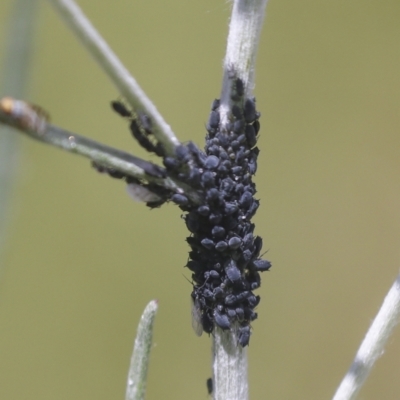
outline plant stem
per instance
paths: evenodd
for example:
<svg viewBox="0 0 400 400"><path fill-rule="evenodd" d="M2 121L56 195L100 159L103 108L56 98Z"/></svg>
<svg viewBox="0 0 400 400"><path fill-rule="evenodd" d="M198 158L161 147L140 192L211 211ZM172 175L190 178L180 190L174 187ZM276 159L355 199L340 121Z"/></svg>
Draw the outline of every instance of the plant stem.
<svg viewBox="0 0 400 400"><path fill-rule="evenodd" d="M213 396L214 400L248 400L247 351L237 344L236 336L229 331L223 331L219 328L215 328L213 343Z"/></svg>
<svg viewBox="0 0 400 400"><path fill-rule="evenodd" d="M257 50L266 7L267 0L234 0L232 14L229 29L226 54L224 64L224 72L219 109L222 128L228 123L228 118L233 102L235 87L237 78L241 79L244 85L245 94L248 98L253 91L255 74L254 73ZM233 327L229 332L216 328L213 338L213 400L248 400L247 353L246 349L237 344L235 328Z"/></svg>
<svg viewBox="0 0 400 400"><path fill-rule="evenodd" d="M77 4L70 0L49 0L59 12L71 29L77 36L85 47L103 69L118 89L122 95L135 111L146 114L152 121L153 129L153 133L157 140L162 143L168 155L174 155L174 149L180 143L170 127L163 118L154 105L112 50L84 14Z"/></svg>
<svg viewBox="0 0 400 400"><path fill-rule="evenodd" d="M248 98L252 95L255 77L255 65L257 52L261 30L264 20L267 0L235 0L233 6L227 43L227 48L224 63L224 69L223 82L220 99L221 103L220 110L220 115L223 126L227 121L227 116L230 111L232 104L232 93L234 90L234 80L231 78L239 78L244 82L245 94Z"/></svg>
<svg viewBox="0 0 400 400"><path fill-rule="evenodd" d="M360 347L352 364L336 392L332 400L354 400L365 381L377 359L383 354L385 345L392 333L394 328L398 323L400 319L400 274L399 274L389 291L379 311L367 333Z"/></svg>
<svg viewBox="0 0 400 400"><path fill-rule="evenodd" d="M51 124L44 123L43 129L37 130L35 126L21 125L21 121L7 114L0 110L0 122L14 127L36 140L58 147L66 151L78 154L88 158L93 161L96 165L112 169L125 175L156 184L177 193L183 193L196 202L200 202L199 194L183 183L168 177L163 178L158 177L151 173L152 168L157 168L154 164L117 149L105 145L80 135L65 130Z"/></svg>
<svg viewBox="0 0 400 400"><path fill-rule="evenodd" d="M146 307L141 317L136 337L128 375L127 389L126 394L126 400L143 400L145 397L147 374L151 348L152 344L153 327L156 313L158 309L158 304L156 300L152 300Z"/></svg>

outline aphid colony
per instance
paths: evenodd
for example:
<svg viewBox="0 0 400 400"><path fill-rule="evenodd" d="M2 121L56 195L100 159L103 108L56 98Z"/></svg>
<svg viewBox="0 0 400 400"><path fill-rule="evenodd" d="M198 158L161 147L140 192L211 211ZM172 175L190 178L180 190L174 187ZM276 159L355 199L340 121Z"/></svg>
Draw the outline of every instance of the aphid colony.
<svg viewBox="0 0 400 400"><path fill-rule="evenodd" d="M254 225L251 220L259 205L259 201L254 198L256 191L252 178L257 169L257 157L260 150L256 147L257 137L260 126L254 98L245 98L242 80L233 78L235 88L229 124L222 129L220 123L219 100L214 100L207 127L205 153L192 142L176 147L175 156L166 156L162 145L155 140L152 133L151 121L144 115L134 116L121 102L113 102L112 106L116 112L130 120L130 129L133 136L145 149L162 157L165 168L165 175L185 183L198 192L203 200L200 204L196 204L184 193L172 193L156 185L149 184L130 177L124 177L131 186L127 189L146 202L149 207L156 207L169 200L173 201L186 213L184 218L191 235L186 239L191 249L187 266L192 271L193 290L191 294L193 305L194 328L199 335L204 331L211 334L216 326L224 330L235 329L238 344L244 347L249 344L251 332L250 323L258 317L255 308L261 299L252 292L260 286L260 272L270 270L271 263L260 258L262 239L253 235Z"/></svg>

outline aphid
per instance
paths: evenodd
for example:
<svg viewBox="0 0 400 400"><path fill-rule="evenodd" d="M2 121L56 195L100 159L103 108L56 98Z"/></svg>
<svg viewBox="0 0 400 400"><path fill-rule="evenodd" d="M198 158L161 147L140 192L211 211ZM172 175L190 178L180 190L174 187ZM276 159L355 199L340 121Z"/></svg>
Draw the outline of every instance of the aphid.
<svg viewBox="0 0 400 400"><path fill-rule="evenodd" d="M188 179L191 184L194 185L198 185L200 184L201 176L201 170L198 168L192 167L190 170Z"/></svg>
<svg viewBox="0 0 400 400"><path fill-rule="evenodd" d="M233 260L231 260L228 264L228 265L225 269L226 274L229 280L233 283L238 283L241 279L241 275L240 271L237 266L235 261Z"/></svg>
<svg viewBox="0 0 400 400"><path fill-rule="evenodd" d="M227 315L219 312L218 310L214 310L214 320L215 322L221 329L226 330L230 329L230 323L229 319Z"/></svg>
<svg viewBox="0 0 400 400"><path fill-rule="evenodd" d="M237 119L241 119L243 115L242 112L242 111L239 106L235 105L233 105L232 108L232 115Z"/></svg>
<svg viewBox="0 0 400 400"><path fill-rule="evenodd" d="M215 99L212 104L211 110L212 109L214 111L218 109L220 105L220 101L219 99Z"/></svg>
<svg viewBox="0 0 400 400"><path fill-rule="evenodd" d="M215 287L213 294L215 298L222 297L224 293L224 291L221 287L217 287L216 289Z"/></svg>
<svg viewBox="0 0 400 400"><path fill-rule="evenodd" d="M214 155L209 155L205 160L204 164L205 168L210 169L214 169L218 167L220 161L218 157Z"/></svg>
<svg viewBox="0 0 400 400"><path fill-rule="evenodd" d="M44 110L38 106L21 100L17 100L10 97L5 97L0 100L0 110L12 118L16 126L21 129L27 129L35 131L39 133L44 133L47 123L50 119L49 114Z"/></svg>
<svg viewBox="0 0 400 400"><path fill-rule="evenodd" d="M141 113L140 115L139 113L139 120L140 118L141 125L147 134L152 134L152 122L149 116L145 114Z"/></svg>
<svg viewBox="0 0 400 400"><path fill-rule="evenodd" d="M243 239L243 244L245 248L251 247L250 246L252 243L253 245L254 238L253 233L249 233L245 235Z"/></svg>
<svg viewBox="0 0 400 400"><path fill-rule="evenodd" d="M208 216L210 212L210 208L206 205L204 205L200 206L197 210L198 214L199 214L203 216Z"/></svg>
<svg viewBox="0 0 400 400"><path fill-rule="evenodd" d="M233 237L229 239L228 245L230 249L235 249L239 248L242 242L240 238L238 237Z"/></svg>
<svg viewBox="0 0 400 400"><path fill-rule="evenodd" d="M234 151L236 151L240 146L240 145L239 141L235 140L234 139L231 143L231 146Z"/></svg>
<svg viewBox="0 0 400 400"><path fill-rule="evenodd" d="M246 122L250 123L254 121L256 118L256 113L255 102L252 100L248 98L247 98L244 104L244 117L246 121Z"/></svg>
<svg viewBox="0 0 400 400"><path fill-rule="evenodd" d="M156 148L155 146L149 139L141 130L136 120L132 120L130 124L130 130L132 134L132 135L144 149L150 152L154 152L157 154Z"/></svg>
<svg viewBox="0 0 400 400"><path fill-rule="evenodd" d="M256 132L254 127L255 126L247 124L249 125L246 125L245 134L246 132L246 137L249 147L251 148L255 146L257 141Z"/></svg>
<svg viewBox="0 0 400 400"><path fill-rule="evenodd" d="M252 252L248 249L247 249L243 251L242 255L243 259L247 262L251 260L252 256Z"/></svg>
<svg viewBox="0 0 400 400"><path fill-rule="evenodd" d="M151 202L149 203L158 202L164 199L161 198L161 197L144 186L134 183L129 183L127 186L127 192L130 197L134 200L140 202L147 202L145 203Z"/></svg>
<svg viewBox="0 0 400 400"><path fill-rule="evenodd" d="M238 321L243 321L244 319L244 312L242 308L241 307L237 307L235 310L237 317Z"/></svg>
<svg viewBox="0 0 400 400"><path fill-rule="evenodd" d="M245 126L245 124L243 120L240 119L236 121L235 122L233 126L233 132L237 134L241 134L242 133Z"/></svg>
<svg viewBox="0 0 400 400"><path fill-rule="evenodd" d="M217 271L214 270L209 271L205 272L208 274L207 277L207 278L212 279L217 279L221 276L220 275Z"/></svg>
<svg viewBox="0 0 400 400"><path fill-rule="evenodd" d="M263 241L261 237L260 236L256 236L254 240L254 251L253 255L254 257L258 257L260 253L262 247Z"/></svg>
<svg viewBox="0 0 400 400"><path fill-rule="evenodd" d="M249 326L245 326L243 327L239 327L237 334L239 344L243 347L247 346L249 344L250 334L251 336L250 328Z"/></svg>
<svg viewBox="0 0 400 400"><path fill-rule="evenodd" d="M218 199L219 195L219 193L218 189L214 188L212 188L208 190L206 194L206 200L208 201L212 201Z"/></svg>
<svg viewBox="0 0 400 400"><path fill-rule="evenodd" d="M235 187L235 182L231 179L230 178L226 178L221 181L221 189L227 192L231 192Z"/></svg>
<svg viewBox="0 0 400 400"><path fill-rule="evenodd" d="M163 162L166 168L170 170L175 170L179 168L181 164L180 163L176 158L172 157L165 157L163 160Z"/></svg>
<svg viewBox="0 0 400 400"><path fill-rule="evenodd" d="M200 272L203 270L204 266L204 265L201 261L191 260L189 261L188 262L186 266L192 271L195 272Z"/></svg>
<svg viewBox="0 0 400 400"><path fill-rule="evenodd" d="M220 152L220 147L216 144L212 144L208 147L207 148L207 153L211 155L215 155L218 156ZM206 168L210 168L206 165L205 166ZM219 158L217 158L218 160L218 164L219 162Z"/></svg>
<svg viewBox="0 0 400 400"><path fill-rule="evenodd" d="M205 311L202 316L202 323L204 332L208 333L209 334L213 331L214 327L214 323L212 319Z"/></svg>
<svg viewBox="0 0 400 400"><path fill-rule="evenodd" d="M236 311L232 309L227 309L227 313L228 317L232 319L236 317Z"/></svg>
<svg viewBox="0 0 400 400"><path fill-rule="evenodd" d="M206 154L202 151L199 149L197 145L190 141L190 142L187 143L187 146L190 151L196 160L202 165L203 165L206 157Z"/></svg>
<svg viewBox="0 0 400 400"><path fill-rule="evenodd" d="M233 217L227 217L225 218L224 219L224 225L228 231L230 230L234 230L237 226L238 225L238 221L237 218Z"/></svg>
<svg viewBox="0 0 400 400"><path fill-rule="evenodd" d="M211 111L208 122L207 129L210 133L215 133L215 132L218 128L220 120L220 115L218 111Z"/></svg>
<svg viewBox="0 0 400 400"><path fill-rule="evenodd" d="M236 295L230 294L226 296L224 301L226 305L230 306L234 305L239 302L239 301Z"/></svg>
<svg viewBox="0 0 400 400"><path fill-rule="evenodd" d="M261 280L260 277L259 273L254 271L255 272L250 272L247 277L248 284L249 282L250 284L251 290L254 290L260 287Z"/></svg>
<svg viewBox="0 0 400 400"><path fill-rule="evenodd" d="M201 245L205 248L209 250L213 249L215 246L215 244L211 239L205 238L202 240L201 241Z"/></svg>
<svg viewBox="0 0 400 400"><path fill-rule="evenodd" d="M179 160L186 161L190 158L189 151L189 150L186 146L182 145L179 145L175 147L175 152L176 156Z"/></svg>
<svg viewBox="0 0 400 400"><path fill-rule="evenodd" d="M194 233L198 232L198 231L200 227L200 223L197 215L193 213L190 213L185 216L186 225L190 232Z"/></svg>
<svg viewBox="0 0 400 400"><path fill-rule="evenodd" d="M131 121L130 125L130 129L133 136L139 143L143 148L150 152L153 152L162 158L165 154L164 148L161 143L153 144L147 136L150 136L152 133L152 122L149 116L145 114L141 113L138 115L140 123L136 120L136 116L134 112L129 109L123 102L116 100L118 101L112 101L111 105L114 111L122 117L129 119Z"/></svg>
<svg viewBox="0 0 400 400"><path fill-rule="evenodd" d="M253 198L251 193L247 191L245 191L242 195L238 203L241 207L246 208L250 207L253 201Z"/></svg>
<svg viewBox="0 0 400 400"><path fill-rule="evenodd" d="M250 307L255 307L259 304L260 300L260 296L259 295L255 296L256 295L251 295L247 300Z"/></svg>
<svg viewBox="0 0 400 400"><path fill-rule="evenodd" d="M236 166L231 169L231 170L234 175L238 175L241 172L242 168L241 166Z"/></svg>
<svg viewBox="0 0 400 400"><path fill-rule="evenodd" d="M208 378L206 382L208 394L211 395L213 391L213 382L212 378Z"/></svg>
<svg viewBox="0 0 400 400"><path fill-rule="evenodd" d="M179 205L183 206L187 205L189 201L187 197L181 194L175 194L171 197L171 201L172 201Z"/></svg>
<svg viewBox="0 0 400 400"><path fill-rule="evenodd" d="M238 209L238 206L236 204L232 203L225 203L225 215L231 215L235 213Z"/></svg>
<svg viewBox="0 0 400 400"><path fill-rule="evenodd" d="M268 271L271 267L272 266L270 262L266 260L261 260L261 259L253 261L254 270L262 272L264 271Z"/></svg>
<svg viewBox="0 0 400 400"><path fill-rule="evenodd" d="M257 169L257 162L255 157L254 157L250 159L248 165L248 170L251 175L254 175L256 173Z"/></svg>
<svg viewBox="0 0 400 400"><path fill-rule="evenodd" d="M192 325L193 329L197 336L201 336L203 332L202 313L199 300L198 300L197 296L196 296L192 303Z"/></svg>
<svg viewBox="0 0 400 400"><path fill-rule="evenodd" d="M210 187L215 186L215 181L213 172L207 171L203 173L201 177L201 181L204 187Z"/></svg>
<svg viewBox="0 0 400 400"><path fill-rule="evenodd" d="M112 177L112 178L121 179L125 177L125 174L119 171L110 168L110 169L107 170L108 175Z"/></svg>
<svg viewBox="0 0 400 400"><path fill-rule="evenodd" d="M246 214L246 218L249 219L251 219L253 217L257 210L259 206L259 202L258 200L254 200L254 201L249 208Z"/></svg>
<svg viewBox="0 0 400 400"><path fill-rule="evenodd" d="M209 216L209 220L212 224L216 224L220 223L222 219L222 215L218 213L213 213Z"/></svg>
<svg viewBox="0 0 400 400"><path fill-rule="evenodd" d="M244 83L242 79L238 78L236 80L236 92L238 96L243 96L244 94Z"/></svg>
<svg viewBox="0 0 400 400"><path fill-rule="evenodd" d="M211 232L214 237L217 238L223 238L225 236L226 232L224 227L218 225L213 227Z"/></svg>
<svg viewBox="0 0 400 400"><path fill-rule="evenodd" d="M228 244L224 241L219 241L215 246L215 248L216 250L221 252L226 250L228 248Z"/></svg>
<svg viewBox="0 0 400 400"><path fill-rule="evenodd" d="M125 118L127 117L129 118L133 117L133 115L131 111L120 101L112 101L111 104L113 110L121 116Z"/></svg>

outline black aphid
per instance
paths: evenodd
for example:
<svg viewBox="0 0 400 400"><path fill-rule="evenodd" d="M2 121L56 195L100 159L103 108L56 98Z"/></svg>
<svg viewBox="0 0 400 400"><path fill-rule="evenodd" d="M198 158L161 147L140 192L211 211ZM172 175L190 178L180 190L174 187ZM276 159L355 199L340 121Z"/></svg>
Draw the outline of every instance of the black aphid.
<svg viewBox="0 0 400 400"><path fill-rule="evenodd" d="M211 395L213 391L213 382L212 378L208 378L206 382L208 394Z"/></svg>
<svg viewBox="0 0 400 400"><path fill-rule="evenodd" d="M197 334L213 332L215 327L235 332L238 346L248 346L251 334L251 322L257 318L256 308L261 298L252 292L261 285L260 273L271 269L271 263L260 258L262 239L254 234L254 224L250 221L259 206L259 200L254 198L256 191L252 176L256 173L258 156L257 137L260 127L255 98L245 98L245 86L243 81L232 74L232 105L227 123L221 128L220 101L214 99L207 126L205 152L191 142L175 147L175 154L166 156L163 147L154 139L151 120L145 115L133 115L121 102L113 102L112 107L119 115L129 118L131 133L142 147L162 157L165 169L149 164L142 164L147 173L159 177L167 177L188 186L198 194L196 204L184 189L174 193L157 185L132 179L130 189L146 200L148 206L153 207L170 200L179 206L185 213L184 217L190 236L186 239L191 249L187 266L192 275L193 289L191 295L193 302L192 314L193 326ZM115 172L106 170L111 176Z"/></svg>
<svg viewBox="0 0 400 400"><path fill-rule="evenodd" d="M112 109L121 116L130 120L130 130L132 135L138 142L143 148L150 152L153 152L162 158L165 154L163 147L160 143L156 141L152 134L152 122L150 118L145 114L139 112L139 118L137 119L134 112L128 109L128 108L123 102L119 101L112 101L111 104Z"/></svg>
<svg viewBox="0 0 400 400"><path fill-rule="evenodd" d="M112 101L111 104L113 110L121 116L124 117L132 117L132 112L127 109L127 108L122 102L118 101Z"/></svg>

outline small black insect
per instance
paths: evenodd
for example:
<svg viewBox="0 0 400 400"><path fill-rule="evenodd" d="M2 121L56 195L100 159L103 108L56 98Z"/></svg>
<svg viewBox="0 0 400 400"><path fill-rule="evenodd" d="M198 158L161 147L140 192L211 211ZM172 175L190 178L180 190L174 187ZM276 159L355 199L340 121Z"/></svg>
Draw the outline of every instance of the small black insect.
<svg viewBox="0 0 400 400"><path fill-rule="evenodd" d="M238 330L238 341L241 346L243 347L248 346L251 333L250 328L249 326L243 326L245 327L240 327Z"/></svg>
<svg viewBox="0 0 400 400"><path fill-rule="evenodd" d="M211 395L213 391L213 382L212 378L208 378L206 382L208 394Z"/></svg>
<svg viewBox="0 0 400 400"><path fill-rule="evenodd" d="M111 105L114 111L124 118L129 117L129 118L133 116L132 113L122 102L118 101L113 101L112 100Z"/></svg>

